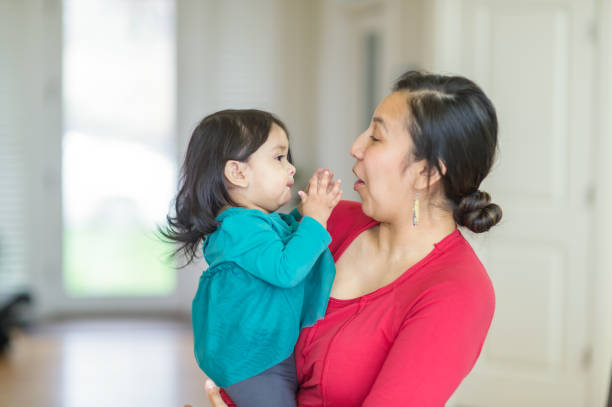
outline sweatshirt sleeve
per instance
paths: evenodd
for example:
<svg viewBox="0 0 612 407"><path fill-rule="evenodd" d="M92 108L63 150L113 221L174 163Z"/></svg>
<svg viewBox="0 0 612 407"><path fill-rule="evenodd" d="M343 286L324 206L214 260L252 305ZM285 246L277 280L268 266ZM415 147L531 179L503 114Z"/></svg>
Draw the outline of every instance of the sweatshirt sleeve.
<svg viewBox="0 0 612 407"><path fill-rule="evenodd" d="M280 218L286 222L289 226L293 226L294 224L298 222L302 219L302 215L301 214L296 207L289 214L279 213Z"/></svg>
<svg viewBox="0 0 612 407"><path fill-rule="evenodd" d="M405 317L383 365L363 404L364 407L401 406L438 407L444 405L474 365L479 355L493 315L494 301L492 292L466 292L450 285L439 289L422 299L416 310Z"/></svg>
<svg viewBox="0 0 612 407"><path fill-rule="evenodd" d="M236 216L226 219L224 227L228 232L232 254L232 261L251 274L271 284L279 287L288 288L296 286L307 277L315 263L331 241L331 237L325 228L313 218L307 216L303 218L293 233L284 242L264 215Z"/></svg>

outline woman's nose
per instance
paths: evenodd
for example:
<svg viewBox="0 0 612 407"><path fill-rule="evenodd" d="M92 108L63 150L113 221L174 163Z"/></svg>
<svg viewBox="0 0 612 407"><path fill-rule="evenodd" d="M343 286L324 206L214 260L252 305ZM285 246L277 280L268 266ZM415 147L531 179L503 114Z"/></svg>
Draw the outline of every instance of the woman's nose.
<svg viewBox="0 0 612 407"><path fill-rule="evenodd" d="M355 140L351 147L350 152L351 156L352 156L357 159L361 159L363 156L363 145L362 141L364 137L365 132L364 132Z"/></svg>

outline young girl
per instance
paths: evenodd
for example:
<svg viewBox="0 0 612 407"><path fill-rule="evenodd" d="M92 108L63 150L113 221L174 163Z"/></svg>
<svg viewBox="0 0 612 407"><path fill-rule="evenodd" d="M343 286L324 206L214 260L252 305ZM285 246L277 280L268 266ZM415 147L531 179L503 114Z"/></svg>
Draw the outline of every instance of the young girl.
<svg viewBox="0 0 612 407"><path fill-rule="evenodd" d="M204 240L203 253L209 267L202 275L192 306L195 354L199 366L218 386L223 387L238 406L276 406L285 407L294 405L297 386L293 349L301 329L311 325L324 316L335 273L334 261L327 247L331 240L325 226L331 211L341 198L340 181L333 182L333 174L319 170L313 176L306 191L298 191L301 198L300 211L296 209L287 215L274 212L290 200L295 168L292 164L285 124L269 113L256 110L224 110L205 117L195 129L190 140L182 170L181 184L175 203L176 216L168 216L169 228L163 235L183 245L178 250L188 255L188 263L194 259L200 240Z"/></svg>

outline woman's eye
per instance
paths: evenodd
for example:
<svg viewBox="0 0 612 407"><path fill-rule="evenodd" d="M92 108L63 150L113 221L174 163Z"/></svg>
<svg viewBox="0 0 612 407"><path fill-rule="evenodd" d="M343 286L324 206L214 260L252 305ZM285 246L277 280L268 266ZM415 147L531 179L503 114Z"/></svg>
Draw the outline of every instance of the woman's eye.
<svg viewBox="0 0 612 407"><path fill-rule="evenodd" d="M377 142L375 141L379 141L381 140L372 135L370 135L370 138L371 140Z"/></svg>

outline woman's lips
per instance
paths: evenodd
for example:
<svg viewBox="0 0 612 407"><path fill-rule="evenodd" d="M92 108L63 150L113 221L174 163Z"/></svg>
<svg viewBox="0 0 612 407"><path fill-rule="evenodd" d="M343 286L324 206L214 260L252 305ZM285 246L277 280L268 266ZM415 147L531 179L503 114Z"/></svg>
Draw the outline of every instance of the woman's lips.
<svg viewBox="0 0 612 407"><path fill-rule="evenodd" d="M353 188L355 191L360 187L364 185L365 185L365 183L358 175L355 167L353 167L352 171L357 178L357 180L354 184L354 186Z"/></svg>

